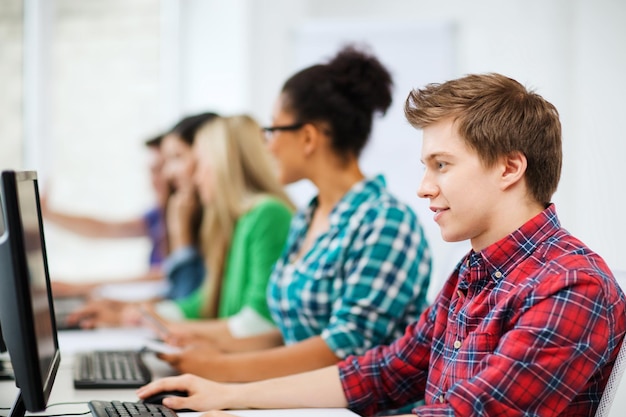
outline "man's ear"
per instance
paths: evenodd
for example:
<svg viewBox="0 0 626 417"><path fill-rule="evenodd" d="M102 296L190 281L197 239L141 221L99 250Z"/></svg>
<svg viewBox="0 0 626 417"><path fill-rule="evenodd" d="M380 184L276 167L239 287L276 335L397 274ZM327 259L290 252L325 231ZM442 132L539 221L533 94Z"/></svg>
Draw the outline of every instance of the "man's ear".
<svg viewBox="0 0 626 417"><path fill-rule="evenodd" d="M501 182L503 190L515 185L519 184L520 181L524 179L527 166L527 161L526 157L522 152L516 151L504 156L501 161Z"/></svg>

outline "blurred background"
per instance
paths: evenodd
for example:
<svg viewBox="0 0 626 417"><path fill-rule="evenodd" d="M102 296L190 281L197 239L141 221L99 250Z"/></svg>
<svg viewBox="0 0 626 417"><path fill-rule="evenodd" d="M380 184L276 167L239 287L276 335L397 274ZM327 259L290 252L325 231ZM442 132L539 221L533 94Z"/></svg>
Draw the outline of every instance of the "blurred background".
<svg viewBox="0 0 626 417"><path fill-rule="evenodd" d="M561 115L564 137L564 166L559 190L554 198L564 226L602 255L613 269L626 270L625 166L626 140L622 123L626 113L626 3L622 0L451 0L434 2L421 0L4 0L0 2L0 167L4 169L36 169L52 206L72 212L114 219L134 217L152 205L144 140L172 126L184 115L211 110L224 115L247 112L264 124L269 123L273 102L285 79L300 67L329 58L343 43L366 43L392 71L396 82L394 105L386 116L376 122L373 138L362 158L368 174L384 173L392 190L418 211L434 252L434 292L468 246L442 242L426 203L418 201L420 132L408 127L401 110L409 89L475 72L499 72L517 79L555 104ZM47 246L51 273L86 281L90 276L119 275L144 269L147 249L146 241L86 241L46 223ZM299 205L311 197L306 183L289 188Z"/></svg>

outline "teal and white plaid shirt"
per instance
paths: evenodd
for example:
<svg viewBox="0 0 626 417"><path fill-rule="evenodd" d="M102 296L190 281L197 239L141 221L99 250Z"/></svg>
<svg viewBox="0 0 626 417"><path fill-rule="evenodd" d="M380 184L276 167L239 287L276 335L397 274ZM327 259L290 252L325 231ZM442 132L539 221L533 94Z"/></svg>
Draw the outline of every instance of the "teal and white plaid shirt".
<svg viewBox="0 0 626 417"><path fill-rule="evenodd" d="M384 177L378 176L358 182L337 204L331 212L329 230L318 236L312 248L302 257L296 260L317 204L317 198L313 199L307 208L297 213L292 222L285 251L274 267L268 290L268 302L273 319L281 331L286 344L294 343L319 334L340 359L352 354L361 354L373 346L389 343L402 335L407 325L415 321L425 308L431 267L430 252L422 229L414 212L406 205L400 202L386 190Z"/></svg>

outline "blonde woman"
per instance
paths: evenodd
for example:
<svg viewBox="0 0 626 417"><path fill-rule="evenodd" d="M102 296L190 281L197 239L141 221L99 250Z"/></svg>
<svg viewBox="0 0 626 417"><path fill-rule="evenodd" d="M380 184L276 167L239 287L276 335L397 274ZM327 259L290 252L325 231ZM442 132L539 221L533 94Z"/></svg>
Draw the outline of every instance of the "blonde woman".
<svg viewBox="0 0 626 417"><path fill-rule="evenodd" d="M201 236L201 254L196 251L196 257L204 262L206 272L203 286L185 299L157 303L154 308L161 316L178 322L173 327L188 334L196 330L206 337L231 339L252 336L273 329L266 297L267 284L274 264L282 252L288 233L293 207L278 180L270 155L265 147L260 127L250 116L238 116L217 118L205 124L197 133L194 144L196 163L194 182L204 208ZM179 319L196 319L200 318L212 319L180 324ZM184 266L173 273L185 274Z"/></svg>

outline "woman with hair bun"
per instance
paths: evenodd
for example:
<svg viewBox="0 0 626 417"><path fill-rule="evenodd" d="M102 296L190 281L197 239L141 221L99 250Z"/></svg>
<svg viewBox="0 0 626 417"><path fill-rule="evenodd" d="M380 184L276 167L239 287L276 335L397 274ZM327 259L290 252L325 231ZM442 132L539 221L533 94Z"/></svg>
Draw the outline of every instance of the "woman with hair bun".
<svg viewBox="0 0 626 417"><path fill-rule="evenodd" d="M328 63L311 66L297 73L286 81L274 107L271 127L264 128L269 148L277 160L280 180L284 185L307 179L314 184L318 192L307 207L297 213L292 221L285 250L274 267L268 290L268 305L285 345L269 348L258 339L255 351L222 353L217 350L234 350L224 346L188 346L181 353L160 356L179 370L222 381L252 381L296 373L328 366L351 354L359 354L376 345L387 344L403 334L406 326L417 319L425 307L430 271L430 252L422 229L414 212L389 193L382 176L367 178L360 168L358 158L370 136L374 115L387 111L392 101L392 79L385 67L372 55L350 46L343 49ZM255 349L254 343L248 343L246 350Z"/></svg>

